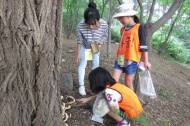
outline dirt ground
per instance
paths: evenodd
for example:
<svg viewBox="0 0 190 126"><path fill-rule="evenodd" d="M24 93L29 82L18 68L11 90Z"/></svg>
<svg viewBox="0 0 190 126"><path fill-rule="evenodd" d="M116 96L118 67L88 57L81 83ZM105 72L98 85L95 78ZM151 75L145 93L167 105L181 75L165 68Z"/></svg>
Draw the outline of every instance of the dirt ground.
<svg viewBox="0 0 190 126"><path fill-rule="evenodd" d="M151 73L156 90L158 97L155 99L148 99L148 104L144 107L145 111L145 116L148 120L150 126L182 126L182 124L190 120L190 69L187 68L179 64L169 60L157 55L155 51L150 51L150 59L152 66ZM77 66L75 63L75 54L74 50L76 50L76 44L75 40L64 40L63 47L63 52L64 56L63 63L63 68L64 72L72 73L74 80L74 90L63 94L63 95L67 94L72 95L76 98L81 98L78 94ZM69 126L93 126L90 120L92 104L80 107L74 107L68 111L72 116L68 122ZM112 73L113 69L115 50L117 49L117 44L112 44L111 57L110 59L107 58L105 52L106 48L104 47L101 54L101 66L107 68ZM114 122L109 120L106 116L105 126L113 126ZM86 76L91 69L91 63L89 63L86 70ZM88 89L88 95L91 95L89 88ZM86 80L86 85L89 87L87 79ZM190 126L188 123L187 126Z"/></svg>

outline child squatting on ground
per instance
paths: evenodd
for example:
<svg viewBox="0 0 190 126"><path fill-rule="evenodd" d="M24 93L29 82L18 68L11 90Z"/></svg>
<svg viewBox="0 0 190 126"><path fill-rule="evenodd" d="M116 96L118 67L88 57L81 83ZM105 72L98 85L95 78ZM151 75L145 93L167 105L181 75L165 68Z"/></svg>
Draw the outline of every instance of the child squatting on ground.
<svg viewBox="0 0 190 126"><path fill-rule="evenodd" d="M84 104L94 100L95 101L93 107L93 113L92 120L101 123L103 123L103 117L108 114L111 117L118 123L117 126L130 126L130 124L129 119L138 118L143 111L143 109L139 100L138 99L137 95L130 89L124 85L115 81L115 80L107 70L103 68L99 67L93 70L92 70L89 76L90 89L93 90L91 91L97 95L86 98L79 99L78 102L82 103Z"/></svg>
<svg viewBox="0 0 190 126"><path fill-rule="evenodd" d="M123 4L118 7L118 12L112 17L119 20L123 26L121 29L121 40L120 45L117 52L117 58L115 62L114 68L115 68L113 76L118 83L119 81L121 73L125 73L125 85L129 87L130 89L134 90L133 85L134 76L137 70L140 61L144 61L144 67L148 69L152 66L149 62L148 57L148 47L146 41L146 36L144 26L139 23L139 19L136 15L137 13L134 9L133 11L133 6L130 6L130 4Z"/></svg>

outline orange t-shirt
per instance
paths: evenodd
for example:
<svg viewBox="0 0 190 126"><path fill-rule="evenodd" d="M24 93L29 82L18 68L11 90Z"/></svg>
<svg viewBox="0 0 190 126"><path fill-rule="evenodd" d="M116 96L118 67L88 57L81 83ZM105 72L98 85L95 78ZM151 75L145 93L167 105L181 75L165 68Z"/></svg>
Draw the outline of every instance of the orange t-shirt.
<svg viewBox="0 0 190 126"><path fill-rule="evenodd" d="M126 60L130 60L132 61L139 62L141 58L142 54L142 52L140 50L139 33L138 31L139 31L140 24L138 24L134 25L131 29L127 30L124 29L126 28L122 28L121 31L122 36L121 39L120 46L117 53L117 56L122 55L124 55Z"/></svg>
<svg viewBox="0 0 190 126"><path fill-rule="evenodd" d="M143 111L142 105L141 104L137 96L134 92L135 91L133 91L124 85L119 83L117 83L110 87L111 89L115 90L121 94L122 99L119 103L119 107L123 110L124 110L124 111L129 118L136 118L140 116L140 115Z"/></svg>

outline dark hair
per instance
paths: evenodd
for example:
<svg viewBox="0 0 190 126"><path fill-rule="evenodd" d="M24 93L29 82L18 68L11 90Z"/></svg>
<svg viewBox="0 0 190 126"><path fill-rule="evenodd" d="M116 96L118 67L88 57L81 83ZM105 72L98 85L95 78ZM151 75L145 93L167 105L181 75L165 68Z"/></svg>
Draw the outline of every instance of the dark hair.
<svg viewBox="0 0 190 126"><path fill-rule="evenodd" d="M88 5L88 8L85 10L84 15L85 23L91 25L96 25L96 22L100 20L100 16L99 12L96 7L96 4L94 2L90 2Z"/></svg>
<svg viewBox="0 0 190 126"><path fill-rule="evenodd" d="M140 23L140 21L138 17L139 16L134 15L133 18L135 23Z"/></svg>
<svg viewBox="0 0 190 126"><path fill-rule="evenodd" d="M117 82L115 80L111 75L106 69L99 67L95 69L91 71L88 78L90 83L90 88L92 91L92 92L97 94L98 93L104 90L108 84L109 85L111 86Z"/></svg>

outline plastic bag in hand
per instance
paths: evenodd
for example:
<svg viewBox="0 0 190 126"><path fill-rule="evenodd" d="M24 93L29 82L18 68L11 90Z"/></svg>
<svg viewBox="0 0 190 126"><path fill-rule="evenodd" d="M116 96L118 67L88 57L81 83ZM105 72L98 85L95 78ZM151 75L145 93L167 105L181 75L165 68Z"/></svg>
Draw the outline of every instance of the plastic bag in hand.
<svg viewBox="0 0 190 126"><path fill-rule="evenodd" d="M140 71L139 74L139 78L140 92L142 95L153 97L155 98L156 96L156 94L153 82L151 76L150 72L147 70L143 71Z"/></svg>

